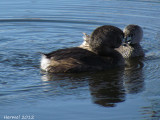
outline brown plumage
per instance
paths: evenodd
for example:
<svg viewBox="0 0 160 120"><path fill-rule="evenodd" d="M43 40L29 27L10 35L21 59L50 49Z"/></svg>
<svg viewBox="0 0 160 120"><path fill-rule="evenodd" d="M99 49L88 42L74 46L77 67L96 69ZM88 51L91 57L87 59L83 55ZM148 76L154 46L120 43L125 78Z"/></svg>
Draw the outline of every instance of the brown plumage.
<svg viewBox="0 0 160 120"><path fill-rule="evenodd" d="M103 57L96 54L92 52L85 49L83 49L78 47L74 47L72 48L62 49L46 54L45 53L46 58L50 60L50 64L47 68L47 71L50 72L58 73L61 72L73 72L71 73L80 72L95 71L99 71L109 69L114 67L122 65L119 63L121 62L117 62L119 57L121 57L121 56L118 52L114 51L113 54L108 54L107 56ZM121 61L123 64L123 59Z"/></svg>
<svg viewBox="0 0 160 120"><path fill-rule="evenodd" d="M123 37L123 32L118 28L113 26L109 26L105 25L95 29L91 35L92 39L90 39L91 48L92 48L90 51L86 49L84 49L80 47L76 47L64 49L57 50L47 54L43 54L42 56L41 63L41 69L48 72L59 73L73 72L71 73L79 72L98 71L110 69L116 67L123 66L124 64L124 60L120 53L114 50L115 47L119 47L121 45Z"/></svg>

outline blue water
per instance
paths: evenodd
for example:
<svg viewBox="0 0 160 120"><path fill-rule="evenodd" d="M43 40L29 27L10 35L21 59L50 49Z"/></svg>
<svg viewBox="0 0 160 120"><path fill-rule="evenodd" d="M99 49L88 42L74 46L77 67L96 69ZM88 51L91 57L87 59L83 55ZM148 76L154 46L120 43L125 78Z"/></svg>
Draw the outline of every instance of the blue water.
<svg viewBox="0 0 160 120"><path fill-rule="evenodd" d="M31 117L35 120L160 120L160 76L159 74L160 68L160 1L158 0L102 0L87 0L83 1L79 0L37 0L13 0L2 0L0 4L0 77L0 120L5 119L5 116L21 116L17 119L22 119L23 116L27 116ZM39 67L40 56L39 52L50 52L54 50L80 45L83 41L82 36L82 32L85 32L89 34L98 26L107 24L114 25L122 29L129 24L137 24L143 27L144 33L144 37L141 44L144 49L146 55L143 61L142 60L143 67L135 66L125 70L112 70L104 72L93 73L69 74L53 74L55 75L42 74Z"/></svg>

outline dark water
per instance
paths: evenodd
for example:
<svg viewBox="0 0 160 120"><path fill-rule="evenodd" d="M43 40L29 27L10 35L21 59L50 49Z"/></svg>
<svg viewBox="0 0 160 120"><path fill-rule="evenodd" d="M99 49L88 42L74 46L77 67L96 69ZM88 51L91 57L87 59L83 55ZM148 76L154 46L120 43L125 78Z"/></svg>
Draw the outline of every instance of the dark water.
<svg viewBox="0 0 160 120"><path fill-rule="evenodd" d="M86 1L76 0L19 0L10 1L8 0L2 0L0 4L0 77L0 119L3 120L7 116L16 116L20 115L21 119L25 115L36 120L160 120L160 35L160 0L137 0L133 1L129 0L84 0ZM145 51L146 56L142 62L137 64L133 61L132 61L135 65L125 70L112 70L104 72L76 74L65 74L45 75L40 73L39 64L40 56L39 52L49 52L57 49L80 45L82 42L82 32L85 32L89 34L97 27L106 24L114 25L122 29L129 24L137 24L143 27L144 33L144 38L141 44Z"/></svg>

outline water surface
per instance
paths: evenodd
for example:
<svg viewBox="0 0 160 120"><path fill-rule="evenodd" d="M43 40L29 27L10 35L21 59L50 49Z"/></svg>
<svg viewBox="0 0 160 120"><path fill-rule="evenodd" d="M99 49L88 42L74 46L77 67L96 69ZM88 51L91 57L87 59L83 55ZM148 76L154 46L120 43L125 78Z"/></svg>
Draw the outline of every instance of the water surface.
<svg viewBox="0 0 160 120"><path fill-rule="evenodd" d="M160 0L137 0L133 1L127 0L88 0L84 1L76 0L72 0L68 1L64 0L48 0L44 1L40 0L27 0L29 1L21 0L8 1L2 0L0 6L0 69L0 119L4 119L4 115L12 116L23 115L34 116L34 120L115 120L119 119L124 120L160 120L160 76L159 78L160 65ZM39 52L48 52L62 48L77 46L82 43L82 32L85 32L89 34L98 26L107 24L116 26L122 29L129 24L137 24L143 27L144 33L144 37L141 44L143 47L146 55L143 61L139 62L131 61L134 65L125 70L118 70L116 69L103 72L74 74L55 74L53 75L41 73L39 67L40 56Z"/></svg>

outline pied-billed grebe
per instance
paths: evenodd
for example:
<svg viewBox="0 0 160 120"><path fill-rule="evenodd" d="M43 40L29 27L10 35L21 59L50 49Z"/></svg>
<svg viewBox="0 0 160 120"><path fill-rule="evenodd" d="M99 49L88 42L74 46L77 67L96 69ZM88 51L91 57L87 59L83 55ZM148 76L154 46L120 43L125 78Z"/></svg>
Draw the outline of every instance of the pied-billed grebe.
<svg viewBox="0 0 160 120"><path fill-rule="evenodd" d="M100 27L99 27L93 31L89 40L88 39L88 43L90 47L91 51L95 52L97 54L104 56L107 54L107 56L109 51L113 51L113 48L118 48L122 43L122 41L124 37L123 31L120 29L114 26L109 25L105 25Z"/></svg>
<svg viewBox="0 0 160 120"><path fill-rule="evenodd" d="M144 52L140 44L141 41L143 37L143 31L141 27L140 26L131 24L131 25L126 26L123 31L125 35L125 44L122 45L118 48L116 48L117 51L121 53L124 58L142 57L144 57Z"/></svg>
<svg viewBox="0 0 160 120"><path fill-rule="evenodd" d="M143 31L141 27L140 26L131 24L131 25L126 26L123 31L125 36L125 43L120 46L121 47L114 49L117 50L123 57L124 58L140 57L142 57L144 56L144 54L143 50L140 44L141 41L143 37ZM85 35L83 36L84 42L79 46L82 48L86 49L91 50L91 46L90 46L89 42L91 38L90 36L85 33L82 33Z"/></svg>
<svg viewBox="0 0 160 120"><path fill-rule="evenodd" d="M93 31L91 37L93 37L93 43L94 41L96 45L91 45L94 51L89 51L89 50L78 47L69 48L57 50L47 54L43 54L41 60L41 69L48 72L59 73L68 72L75 73L73 72L78 72L97 71L104 70L119 66L123 66L124 65L124 61L122 55L113 49L120 46L122 42L123 32L118 29L118 28L111 26L101 26ZM103 29L101 34L97 34L99 30L100 30ZM102 46L101 42L105 42L104 43ZM95 42L100 42L100 44L98 45L99 44ZM100 54L104 56L102 56L98 55ZM104 49L104 53L103 51Z"/></svg>

